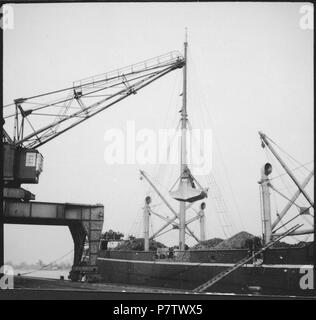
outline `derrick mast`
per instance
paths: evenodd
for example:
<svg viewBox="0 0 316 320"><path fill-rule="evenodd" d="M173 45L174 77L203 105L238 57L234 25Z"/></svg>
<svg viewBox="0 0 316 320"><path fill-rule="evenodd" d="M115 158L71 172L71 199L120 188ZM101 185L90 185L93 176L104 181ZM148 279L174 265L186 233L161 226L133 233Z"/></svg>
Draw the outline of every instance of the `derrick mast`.
<svg viewBox="0 0 316 320"><path fill-rule="evenodd" d="M183 68L183 103L181 113L181 157L180 172L181 180L182 182L182 177L184 173L187 168L187 49L188 45L187 38L187 32L185 36L184 49L184 54L185 64ZM186 209L186 203L181 201L179 205L179 250L185 250L185 231Z"/></svg>
<svg viewBox="0 0 316 320"><path fill-rule="evenodd" d="M185 64L183 70L183 88L182 97L181 122L181 149L180 174L178 188L176 191L170 191L170 195L175 199L179 201L179 212L178 216L179 220L179 251L185 251L185 237L188 221L186 221L187 202L193 202L204 199L207 195L207 191L203 189L195 178L191 173L188 165L187 148L187 134L188 124L187 101L187 73L188 57L187 50L188 46L187 35L186 31L184 46L184 56ZM201 226L203 230L205 227L204 211L200 218L202 219ZM201 233L203 238L206 236L202 229ZM193 236L192 232L188 230L191 236ZM205 209L205 202L204 207Z"/></svg>

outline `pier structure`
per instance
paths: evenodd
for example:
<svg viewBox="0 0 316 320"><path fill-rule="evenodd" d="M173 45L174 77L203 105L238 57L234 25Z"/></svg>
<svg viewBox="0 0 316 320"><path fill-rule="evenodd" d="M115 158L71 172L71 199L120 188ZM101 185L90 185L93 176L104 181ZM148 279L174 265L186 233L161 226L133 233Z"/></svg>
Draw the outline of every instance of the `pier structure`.
<svg viewBox="0 0 316 320"><path fill-rule="evenodd" d="M98 276L97 258L99 253L100 240L102 232L104 213L104 206L100 204L94 205L67 203L57 203L30 201L31 202L23 202L3 200L3 222L9 224L45 225L60 226L68 226L74 242L74 257L72 269L69 274L69 278L74 281L79 281L84 275L89 281L97 280ZM88 248L84 249L86 244L88 244Z"/></svg>

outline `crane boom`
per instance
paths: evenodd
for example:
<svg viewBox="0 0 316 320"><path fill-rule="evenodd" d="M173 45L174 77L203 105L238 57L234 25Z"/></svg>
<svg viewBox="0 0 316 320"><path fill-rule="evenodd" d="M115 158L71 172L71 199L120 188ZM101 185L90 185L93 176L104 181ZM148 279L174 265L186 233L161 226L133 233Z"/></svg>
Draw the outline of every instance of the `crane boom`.
<svg viewBox="0 0 316 320"><path fill-rule="evenodd" d="M15 126L13 142L15 146L22 146L28 148L37 148L58 136L129 96L170 72L178 68L182 68L185 62L183 57L177 52L170 52L170 53L123 68L119 69L100 75L80 80L74 82L72 87L54 91L27 98L15 99L15 112L4 117L6 121L11 118L15 118ZM35 129L35 124L29 119L40 115L48 117L55 116L54 120L39 128ZM39 101L46 98L51 96L52 102L48 103L42 103ZM25 120L29 125L29 132L25 134ZM33 105L33 108L25 109L24 104ZM38 112L42 110L46 110L43 114ZM55 113L59 107L59 113Z"/></svg>
<svg viewBox="0 0 316 320"><path fill-rule="evenodd" d="M15 99L13 104L4 107L4 118L6 128L12 125L13 129L13 138L8 134L8 130L3 129L4 161L4 182L5 186L4 193L5 198L10 198L27 200L36 199L34 195L21 188L22 183L38 183L42 167L43 157L36 149L62 134L133 94L176 69L181 68L185 65L185 60L178 51L173 51L166 54L123 68L77 81L70 87L40 94L31 97Z"/></svg>

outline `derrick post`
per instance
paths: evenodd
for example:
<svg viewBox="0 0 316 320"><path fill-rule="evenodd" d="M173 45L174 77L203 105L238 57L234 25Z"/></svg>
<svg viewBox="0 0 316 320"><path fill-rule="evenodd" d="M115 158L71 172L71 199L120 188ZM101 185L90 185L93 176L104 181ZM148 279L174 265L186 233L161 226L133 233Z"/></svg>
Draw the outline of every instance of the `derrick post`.
<svg viewBox="0 0 316 320"><path fill-rule="evenodd" d="M262 205L263 215L262 219L263 229L263 233L264 245L268 244L271 240L272 235L271 210L271 203L270 196L269 183L270 181L268 176L272 171L272 167L270 163L266 163L262 169L261 174L261 181L258 183L261 185L262 201Z"/></svg>
<svg viewBox="0 0 316 320"><path fill-rule="evenodd" d="M149 251L149 227L150 211L150 207L151 199L148 195L145 199L145 204L143 214L143 224L144 242L144 251Z"/></svg>
<svg viewBox="0 0 316 320"><path fill-rule="evenodd" d="M200 209L199 215L200 219L200 241L204 241L206 240L206 236L205 221L205 214L204 210L206 205L205 206L205 202L202 202Z"/></svg>

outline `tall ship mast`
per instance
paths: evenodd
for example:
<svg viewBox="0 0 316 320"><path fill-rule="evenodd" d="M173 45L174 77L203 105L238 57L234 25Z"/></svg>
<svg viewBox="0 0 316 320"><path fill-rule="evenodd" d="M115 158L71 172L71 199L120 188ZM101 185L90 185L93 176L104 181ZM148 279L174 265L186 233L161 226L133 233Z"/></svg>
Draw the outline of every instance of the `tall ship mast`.
<svg viewBox="0 0 316 320"><path fill-rule="evenodd" d="M204 211L205 207L205 203L201 203L201 209L198 214L193 220L187 221L186 214L188 204L201 200L207 197L207 189L203 188L197 180L192 174L189 168L188 157L187 139L188 133L187 91L187 77L188 55L188 43L187 28L185 32L184 51L183 82L181 117L180 116L181 131L179 177L171 188L169 194L171 197L179 202L179 211L177 212L173 209L166 198L165 199L158 189L149 178L144 171L140 171L141 175L146 179L157 194L169 208L173 213L175 218L166 223L155 235L159 234L165 228L176 220L178 220L179 240L178 247L180 251L184 251L186 247L185 239L186 233L194 237L196 241L205 241L205 216ZM148 251L149 245L149 217L151 212L150 205L151 199L145 198L144 219L143 223L144 227L144 234L145 250ZM197 238L187 225L197 219L200 219L200 238Z"/></svg>
<svg viewBox="0 0 316 320"><path fill-rule="evenodd" d="M187 28L185 34L184 50L184 54L185 64L183 68L183 90L182 97L181 122L181 148L180 177L179 181L178 190L174 192L170 192L170 195L175 199L179 201L179 250L185 250L185 237L186 215L186 202L194 202L202 199L206 197L207 193L202 189L196 189L194 182L196 181L192 175L188 166L187 147L187 135L188 123L187 100L187 79L188 57L188 43ZM205 226L201 226L202 230ZM200 239L201 241L206 240L204 239Z"/></svg>
<svg viewBox="0 0 316 320"><path fill-rule="evenodd" d="M187 28L186 30L184 46L184 54L185 64L183 68L183 103L181 113L181 152L180 175L180 184L179 188L183 188L185 183L184 178L185 170L187 170L187 127L187 116L188 118L187 111L187 64L188 66L187 49L188 45L187 38ZM184 251L185 247L185 228L186 210L186 206L185 202L181 201L179 205L179 222L180 220L179 227L179 249Z"/></svg>

